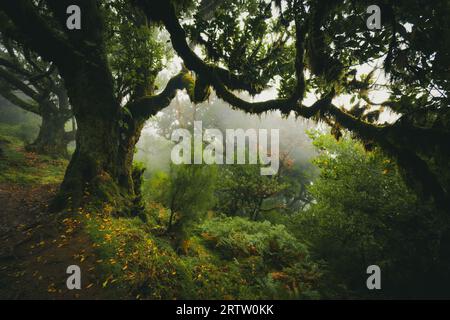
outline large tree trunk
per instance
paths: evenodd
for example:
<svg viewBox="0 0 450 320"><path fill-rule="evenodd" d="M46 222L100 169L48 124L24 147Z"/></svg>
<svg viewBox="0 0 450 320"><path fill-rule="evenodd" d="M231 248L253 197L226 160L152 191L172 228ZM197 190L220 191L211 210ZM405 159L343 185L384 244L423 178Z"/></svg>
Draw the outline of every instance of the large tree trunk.
<svg viewBox="0 0 450 320"><path fill-rule="evenodd" d="M68 157L67 146L69 140L65 131L65 126L66 120L61 116L43 112L42 115L42 121L38 136L34 142L26 146L27 151L58 157Z"/></svg>
<svg viewBox="0 0 450 320"><path fill-rule="evenodd" d="M79 65L75 73L65 76L66 84L77 123L76 148L66 172L59 194L54 203L54 208L58 210L68 206L77 208L86 204L85 202L98 206L108 203L114 210L113 214L124 215L129 215L133 213L136 196L133 183L132 172L132 165L135 143L136 145L143 123L136 126L136 121L127 116L122 110L113 93L112 78L105 68Z"/></svg>

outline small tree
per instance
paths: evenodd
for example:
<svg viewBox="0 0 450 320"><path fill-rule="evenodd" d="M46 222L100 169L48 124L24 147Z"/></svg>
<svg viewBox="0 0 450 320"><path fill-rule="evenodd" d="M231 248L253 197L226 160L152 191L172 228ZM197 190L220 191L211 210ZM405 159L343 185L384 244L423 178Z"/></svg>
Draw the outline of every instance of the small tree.
<svg viewBox="0 0 450 320"><path fill-rule="evenodd" d="M267 200L274 197L290 186L287 183L283 182L279 175L269 176L262 176L260 173L260 165L255 164L241 165L224 165L220 172L220 185L218 189L219 209L229 215L242 215L247 216L253 220L257 220L261 212L268 211L281 207L279 203L269 209L264 206Z"/></svg>
<svg viewBox="0 0 450 320"><path fill-rule="evenodd" d="M159 196L160 202L170 210L170 215L167 227L167 232L176 233L179 238L182 238L187 228L191 226L193 222L198 221L208 210L214 206L215 198L214 194L216 175L217 170L215 166L201 165L172 165L168 176L160 176L158 184L162 191Z"/></svg>

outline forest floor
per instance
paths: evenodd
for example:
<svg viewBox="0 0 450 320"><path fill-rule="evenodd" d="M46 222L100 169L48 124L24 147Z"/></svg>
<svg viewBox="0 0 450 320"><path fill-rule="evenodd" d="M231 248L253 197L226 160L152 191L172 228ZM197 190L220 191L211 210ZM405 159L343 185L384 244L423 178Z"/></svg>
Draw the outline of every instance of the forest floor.
<svg viewBox="0 0 450 320"><path fill-rule="evenodd" d="M68 160L50 158L26 152L20 139L4 133L0 127L0 299L231 299L304 298L317 298L318 294L314 288L320 275L315 264L305 261L299 265L298 258L307 256L306 249L281 225L274 225L268 222L253 222L240 217L224 217L208 211L208 219L193 228L180 245L174 245L174 235L165 232L171 211L161 204L151 201L146 202L145 217L113 217L114 207L111 203L104 203L100 209L97 205L87 205L57 213L49 212L48 207L62 180ZM66 283L68 279L67 268L75 264L81 268L81 290L69 290ZM283 257L283 263L273 263L271 256ZM277 254L273 254L273 248L279 248ZM89 193L86 189L84 196L89 199Z"/></svg>
<svg viewBox="0 0 450 320"><path fill-rule="evenodd" d="M12 138L0 136L2 152L0 156L0 299L97 299L108 298L109 293L102 288L98 268L98 261L90 239L79 221L73 215L48 213L48 205L57 190L57 181L61 179L67 161L50 159L26 152L20 144ZM68 290L66 284L67 279L70 275L65 272L70 265L78 265L82 271L82 290Z"/></svg>

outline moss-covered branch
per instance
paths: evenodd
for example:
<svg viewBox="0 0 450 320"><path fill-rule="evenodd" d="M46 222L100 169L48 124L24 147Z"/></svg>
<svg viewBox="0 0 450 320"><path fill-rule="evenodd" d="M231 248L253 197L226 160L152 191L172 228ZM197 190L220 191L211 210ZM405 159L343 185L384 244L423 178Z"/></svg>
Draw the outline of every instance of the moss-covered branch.
<svg viewBox="0 0 450 320"><path fill-rule="evenodd" d="M178 74L170 79L164 90L159 94L152 96L145 96L140 98L126 106L130 111L133 117L137 118L146 119L160 111L169 105L172 100L175 96L178 90L188 89L189 90L194 84L187 70L183 70Z"/></svg>
<svg viewBox="0 0 450 320"><path fill-rule="evenodd" d="M15 105L19 107L24 110L31 112L37 115L41 115L40 109L38 104L28 101L23 100L25 99L20 98L15 94L13 92L7 85L1 82L0 83L0 95L2 96L14 105Z"/></svg>
<svg viewBox="0 0 450 320"><path fill-rule="evenodd" d="M0 78L7 82L18 90L22 91L25 94L34 100L38 102L42 99L38 92L37 92L32 88L26 84L21 80L13 74L2 68L0 68Z"/></svg>
<svg viewBox="0 0 450 320"><path fill-rule="evenodd" d="M274 110L281 110L284 114L294 110L299 101L303 98L305 88L303 75L304 43L305 33L301 26L297 25L296 45L297 49L296 65L297 81L296 89L291 97L283 99L275 99L267 101L253 103L245 101L234 94L228 89L242 89L245 87L237 82L230 81L230 73L224 69L219 70L215 67L207 64L200 58L195 53L189 46L186 40L186 33L178 21L174 7L169 3L162 6L157 18L161 20L171 36L172 44L176 52L182 57L187 68L194 71L209 82L215 90L218 96L235 107L250 113L261 113ZM148 15L149 19L155 19L149 4L144 1L137 2L143 11ZM222 80L227 78L227 83Z"/></svg>

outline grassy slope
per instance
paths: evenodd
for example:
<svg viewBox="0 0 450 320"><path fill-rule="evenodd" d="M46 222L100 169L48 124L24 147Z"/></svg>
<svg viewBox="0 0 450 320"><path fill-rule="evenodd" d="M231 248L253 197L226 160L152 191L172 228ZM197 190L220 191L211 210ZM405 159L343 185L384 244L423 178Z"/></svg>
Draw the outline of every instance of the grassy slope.
<svg viewBox="0 0 450 320"><path fill-rule="evenodd" d="M63 159L54 159L49 157L41 156L31 153L25 152L23 141L17 137L17 126L2 124L0 126L0 147L4 151L0 161L0 183L29 184L57 184L62 180L68 161Z"/></svg>
<svg viewBox="0 0 450 320"><path fill-rule="evenodd" d="M274 297L261 282L267 280L275 287L282 286L284 291L289 288L300 289L297 282L298 271L291 268L267 268L262 255L252 244L253 237L262 238L261 234L229 234L221 239L199 229L193 230L190 237L184 241L182 247L176 251L172 247L173 239L164 232L169 212L159 204L151 203L147 205L147 223L138 218L111 218L112 208L106 204L101 208L80 208L75 212L64 212L54 215L47 213L45 209L63 176L68 161L39 156L25 152L21 141L11 133L13 128L1 125L0 138L3 155L0 159L0 196L8 204L1 216L4 224L10 226L0 247L0 298L83 299L121 298L130 299L257 299ZM69 291L66 287L66 267L73 264L80 265L82 272L82 290ZM238 248L234 236L249 238L249 244L239 240L246 247ZM225 258L218 245L228 246L233 253ZM301 287L302 293L295 292L297 297L304 296L310 285ZM306 276L316 278L315 271L308 270ZM14 220L19 215L19 221Z"/></svg>

